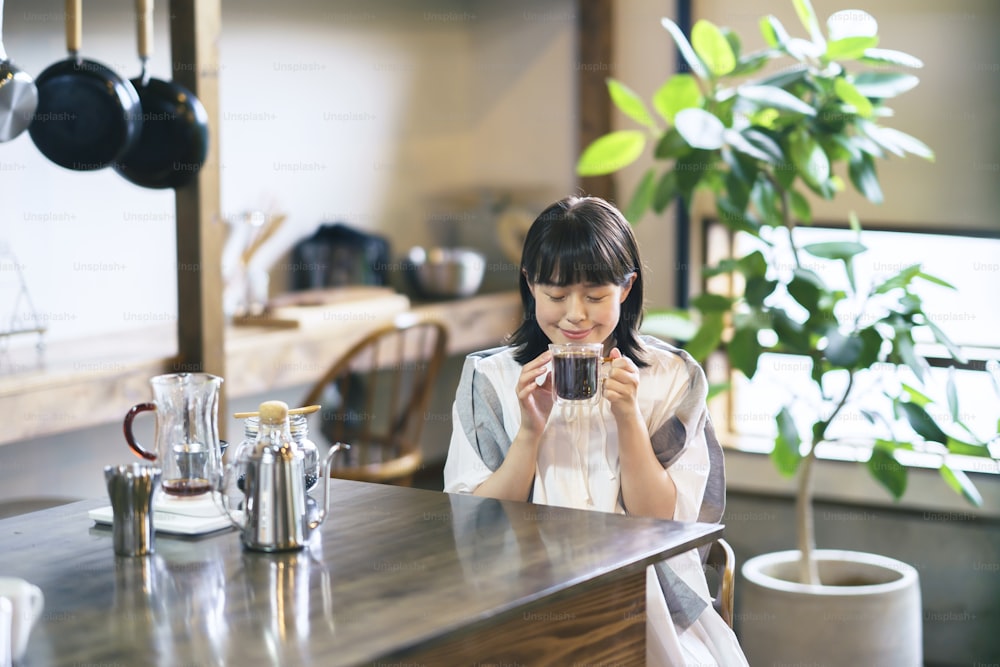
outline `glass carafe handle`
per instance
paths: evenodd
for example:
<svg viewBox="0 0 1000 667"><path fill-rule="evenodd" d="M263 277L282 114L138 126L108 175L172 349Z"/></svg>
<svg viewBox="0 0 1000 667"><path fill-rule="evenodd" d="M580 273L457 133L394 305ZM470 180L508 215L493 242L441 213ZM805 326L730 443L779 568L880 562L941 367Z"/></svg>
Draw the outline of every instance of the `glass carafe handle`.
<svg viewBox="0 0 1000 667"><path fill-rule="evenodd" d="M151 411L156 410L156 404L151 402L141 403L132 406L124 418L123 427L124 436L130 448L138 455L144 459L152 461L157 460L157 455L143 448L136 440L133 433L133 422L135 418L140 412Z"/></svg>

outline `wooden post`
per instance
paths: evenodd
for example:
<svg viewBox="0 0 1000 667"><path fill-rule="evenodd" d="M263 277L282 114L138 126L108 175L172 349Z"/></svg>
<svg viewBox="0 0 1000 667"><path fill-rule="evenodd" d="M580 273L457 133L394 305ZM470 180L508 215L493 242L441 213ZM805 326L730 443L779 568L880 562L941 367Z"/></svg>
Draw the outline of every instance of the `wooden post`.
<svg viewBox="0 0 1000 667"><path fill-rule="evenodd" d="M173 79L193 92L205 107L209 121L209 143L206 162L193 182L175 190L177 245L178 325L178 371L205 372L225 377L225 324L221 262L225 231L220 209L219 110L219 41L221 29L221 0L170 0L170 40ZM225 383L220 401L220 417L226 414ZM225 419L220 418L220 429L224 429Z"/></svg>
<svg viewBox="0 0 1000 667"><path fill-rule="evenodd" d="M578 61L577 66L578 95L577 106L579 111L578 154L594 140L611 130L612 107L605 80L612 75L613 55L613 8L611 0L577 0ZM584 194L599 196L613 202L616 194L612 175L592 177L579 178L579 187Z"/></svg>

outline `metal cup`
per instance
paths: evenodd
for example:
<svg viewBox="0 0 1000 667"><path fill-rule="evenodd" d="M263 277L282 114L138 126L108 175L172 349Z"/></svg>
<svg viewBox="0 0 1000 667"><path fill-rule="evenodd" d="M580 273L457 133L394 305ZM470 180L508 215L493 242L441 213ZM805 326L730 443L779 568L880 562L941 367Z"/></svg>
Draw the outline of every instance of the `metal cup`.
<svg viewBox="0 0 1000 667"><path fill-rule="evenodd" d="M132 463L116 466L106 466L104 472L113 512L112 528L115 553L120 556L144 556L154 552L154 530L152 512L152 501L161 479L161 470L158 466L148 463Z"/></svg>

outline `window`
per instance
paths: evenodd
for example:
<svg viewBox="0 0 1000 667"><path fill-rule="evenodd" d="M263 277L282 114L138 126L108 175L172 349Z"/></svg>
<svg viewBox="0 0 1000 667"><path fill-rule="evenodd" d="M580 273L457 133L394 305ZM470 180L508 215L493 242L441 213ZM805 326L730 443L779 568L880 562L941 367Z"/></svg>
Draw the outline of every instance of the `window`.
<svg viewBox="0 0 1000 667"><path fill-rule="evenodd" d="M928 282L918 289L929 317L961 348L966 358L964 364L955 364L927 332L916 332L917 350L933 366L924 385L930 398L946 406L945 388L949 374L955 379L962 420L981 441L996 437L1000 415L1000 380L986 372L987 361L1000 358L1000 255L1000 237L957 230L919 230L865 229L861 242L870 249L855 259L856 280L859 286L887 277L912 264L921 263L924 272L953 284L955 291ZM711 380L731 379L732 389L713 403L713 413L740 445L769 450L776 432L774 417L782 405L791 405L801 433L808 433L809 422L821 400L810 378L811 362L805 356L768 354L761 357L757 373L751 381L727 368L722 354L705 363ZM705 228L706 263L711 265L730 252L740 257L758 247L761 241L747 234L732 235L724 225L712 221ZM872 425L856 407L841 413L828 435L847 440L888 434L888 425ZM919 386L908 368L898 372L889 364L858 375L857 381L870 389L903 381ZM797 243L856 240L856 233L849 229L818 225L796 229ZM807 267L820 274L830 285L847 284L841 262L809 258ZM890 415L888 402L878 391L865 392L865 406ZM996 470L995 462L969 459L963 463L975 470ZM773 265L780 271L792 271L792 257L779 254ZM786 308L796 308L791 296L774 294ZM866 312L844 310L837 316L866 318ZM906 424L893 424L895 432L904 438L909 428ZM783 247L784 229L776 229L775 247ZM710 283L713 292L730 286ZM839 455L853 457L859 453L843 452ZM947 418L931 409L933 416ZM727 281L728 277L710 280Z"/></svg>

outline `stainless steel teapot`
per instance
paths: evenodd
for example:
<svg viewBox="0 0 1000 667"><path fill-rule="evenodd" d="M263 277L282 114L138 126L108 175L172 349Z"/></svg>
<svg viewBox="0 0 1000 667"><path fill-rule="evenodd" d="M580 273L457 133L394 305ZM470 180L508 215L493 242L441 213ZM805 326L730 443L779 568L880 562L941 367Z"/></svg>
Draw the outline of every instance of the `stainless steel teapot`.
<svg viewBox="0 0 1000 667"><path fill-rule="evenodd" d="M227 466L225 477L229 476L236 466L245 474L244 490L245 498L243 517L235 516L229 507L226 495L222 494L223 507L233 525L240 529L242 542L246 549L269 552L295 550L306 546L313 533L324 521L328 513L330 465L335 454L349 449L349 445L338 443L332 446L320 469L320 476L324 479L322 504L318 513L311 515L307 508L307 496L304 477L304 455L297 447L290 433L287 404L281 401L266 401L259 406L259 425L256 443L241 458ZM223 487L228 488L224 479Z"/></svg>

